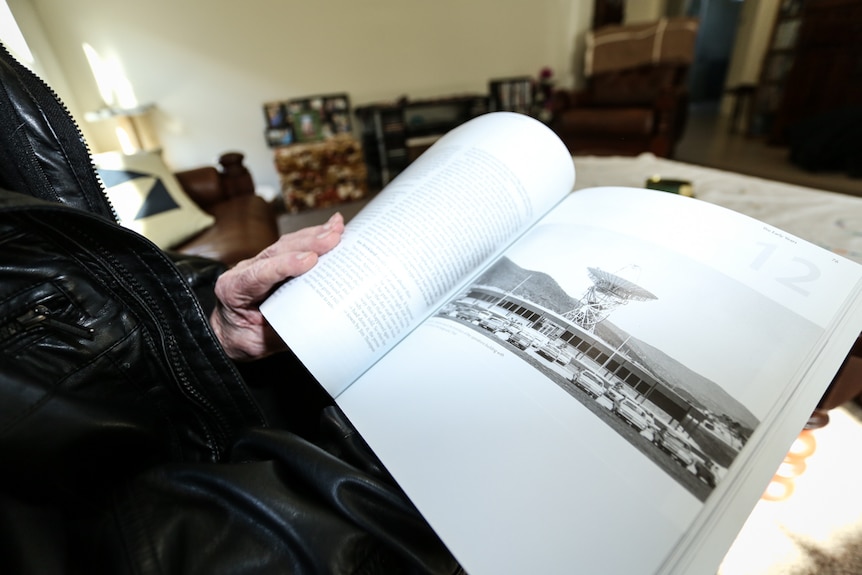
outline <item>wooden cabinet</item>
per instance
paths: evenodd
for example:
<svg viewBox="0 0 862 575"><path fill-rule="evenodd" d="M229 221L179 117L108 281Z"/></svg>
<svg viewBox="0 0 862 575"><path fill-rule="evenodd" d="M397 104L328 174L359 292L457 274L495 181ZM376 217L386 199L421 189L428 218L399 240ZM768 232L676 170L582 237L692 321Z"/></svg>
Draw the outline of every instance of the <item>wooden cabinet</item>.
<svg viewBox="0 0 862 575"><path fill-rule="evenodd" d="M763 60L749 131L753 135L767 135L771 133L782 102L787 79L793 65L796 46L802 21L802 8L804 0L784 0L779 4L778 13L771 34L771 38Z"/></svg>
<svg viewBox="0 0 862 575"><path fill-rule="evenodd" d="M792 0L785 0L781 5L770 49L766 54L758 93L756 113L765 112L761 117L766 120L762 133L767 134L769 143L783 145L787 143L788 130L798 122L817 115L842 109L862 106L862 0Z"/></svg>

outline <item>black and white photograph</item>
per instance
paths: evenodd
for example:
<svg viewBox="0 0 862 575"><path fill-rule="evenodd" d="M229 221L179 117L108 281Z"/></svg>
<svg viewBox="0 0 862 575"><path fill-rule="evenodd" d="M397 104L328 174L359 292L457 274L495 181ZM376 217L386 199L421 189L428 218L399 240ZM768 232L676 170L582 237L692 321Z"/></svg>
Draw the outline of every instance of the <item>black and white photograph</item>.
<svg viewBox="0 0 862 575"><path fill-rule="evenodd" d="M800 316L788 315L786 308L700 262L634 240L630 243L604 231L558 225L542 226L449 303L437 315L466 326L528 363L582 404L702 502L719 482L770 407L757 403L756 387L758 376L773 377L789 366L775 365L758 349L778 340L802 353L823 330ZM734 340L736 351L731 357L717 357L710 352L711 342ZM560 245L583 246L562 257L557 251ZM745 311L751 322L738 325L739 311ZM702 301L711 302L708 313ZM723 308L735 313L715 313Z"/></svg>

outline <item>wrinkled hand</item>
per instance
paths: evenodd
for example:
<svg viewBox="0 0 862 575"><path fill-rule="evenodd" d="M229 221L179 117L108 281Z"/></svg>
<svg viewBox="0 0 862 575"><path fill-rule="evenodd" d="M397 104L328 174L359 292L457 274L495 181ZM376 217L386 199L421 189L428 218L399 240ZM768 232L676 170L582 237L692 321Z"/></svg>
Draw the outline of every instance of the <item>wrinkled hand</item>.
<svg viewBox="0 0 862 575"><path fill-rule="evenodd" d="M275 286L286 279L306 272L316 264L319 256L331 250L340 240L345 227L341 213L336 213L323 225L306 228L283 236L276 242L251 259L242 261L219 277L215 286L216 306L210 319L214 331L229 356L235 360L245 360L256 359L284 349L285 345L265 320L257 307L271 292Z"/></svg>

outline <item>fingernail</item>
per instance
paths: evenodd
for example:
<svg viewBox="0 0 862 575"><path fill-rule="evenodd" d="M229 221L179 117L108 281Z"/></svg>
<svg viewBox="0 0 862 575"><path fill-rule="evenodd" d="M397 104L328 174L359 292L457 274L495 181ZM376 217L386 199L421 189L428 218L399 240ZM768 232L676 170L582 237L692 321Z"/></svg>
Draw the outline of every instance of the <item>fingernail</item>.
<svg viewBox="0 0 862 575"><path fill-rule="evenodd" d="M296 260L302 260L306 259L310 256L312 252L300 252L295 255Z"/></svg>
<svg viewBox="0 0 862 575"><path fill-rule="evenodd" d="M331 230L329 224L328 224L324 227L324 231L323 231L316 236L319 239L325 238L327 236L331 233Z"/></svg>

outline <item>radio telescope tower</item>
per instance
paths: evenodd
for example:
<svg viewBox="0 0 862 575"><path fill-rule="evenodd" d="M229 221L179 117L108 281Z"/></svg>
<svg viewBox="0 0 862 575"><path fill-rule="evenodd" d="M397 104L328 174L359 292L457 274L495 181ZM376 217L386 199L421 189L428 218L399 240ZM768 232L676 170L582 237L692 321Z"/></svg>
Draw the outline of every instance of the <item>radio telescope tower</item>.
<svg viewBox="0 0 862 575"><path fill-rule="evenodd" d="M599 269L591 267L587 269L593 285L586 290L577 307L564 314L565 318L573 321L588 331L592 331L597 324L607 318L614 309L631 301L646 301L658 299L655 295L628 279ZM634 272L639 268L633 268Z"/></svg>

